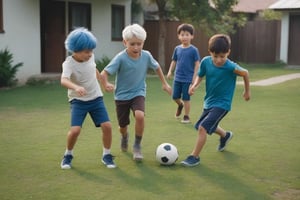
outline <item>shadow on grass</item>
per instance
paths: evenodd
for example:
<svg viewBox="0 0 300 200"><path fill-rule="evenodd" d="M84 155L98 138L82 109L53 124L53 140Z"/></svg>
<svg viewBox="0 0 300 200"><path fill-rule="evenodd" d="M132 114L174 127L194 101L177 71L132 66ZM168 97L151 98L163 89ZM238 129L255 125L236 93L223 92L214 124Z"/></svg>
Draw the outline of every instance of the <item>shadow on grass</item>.
<svg viewBox="0 0 300 200"><path fill-rule="evenodd" d="M222 165L216 170L216 167L212 168L208 165L203 164L201 163L200 165L191 169L192 173L193 172L202 179L205 179L205 182L210 183L220 188L223 190L228 191L231 195L232 199L236 199L241 196L244 199L272 199L268 195L257 191L258 186L254 188L253 185L248 184L244 181L244 177L240 177L236 174L234 174L234 169L228 170L228 166L223 168ZM233 168L236 167L240 167L236 164L240 156L232 152L228 151L223 151L225 152L220 153L226 162L229 162ZM214 161L218 163L218 160Z"/></svg>

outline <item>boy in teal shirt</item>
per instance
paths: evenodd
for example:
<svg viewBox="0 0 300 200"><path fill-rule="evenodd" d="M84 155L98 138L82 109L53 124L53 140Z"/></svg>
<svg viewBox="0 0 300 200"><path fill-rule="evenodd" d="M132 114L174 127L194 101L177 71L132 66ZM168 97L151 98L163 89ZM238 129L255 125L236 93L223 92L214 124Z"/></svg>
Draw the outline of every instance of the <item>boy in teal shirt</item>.
<svg viewBox="0 0 300 200"><path fill-rule="evenodd" d="M210 56L206 57L201 61L197 79L190 88L189 91L190 95L193 95L196 89L200 84L203 78L206 77L205 81L206 83L206 94L204 98L204 109L200 118L194 127L198 130L198 137L196 141L196 144L192 152L185 160L181 162L184 166L194 166L200 164L200 159L199 155L206 141L207 134L211 135L214 132L220 136L220 143L218 147L218 151L224 151L226 144L230 141L233 136L232 132L223 130L218 124L231 109L232 100L236 84L236 80L237 76L242 76L244 81L244 90L243 97L247 102L250 98L249 74L248 71L237 64L228 59L230 53L231 41L228 35L218 34L211 37L208 45Z"/></svg>

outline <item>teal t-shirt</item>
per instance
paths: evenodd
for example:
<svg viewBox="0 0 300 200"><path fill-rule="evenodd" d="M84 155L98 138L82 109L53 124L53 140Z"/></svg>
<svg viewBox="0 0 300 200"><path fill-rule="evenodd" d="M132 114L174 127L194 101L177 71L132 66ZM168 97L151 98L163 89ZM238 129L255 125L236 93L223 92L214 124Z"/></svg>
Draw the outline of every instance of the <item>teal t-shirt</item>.
<svg viewBox="0 0 300 200"><path fill-rule="evenodd" d="M145 81L148 69L156 70L159 66L158 62L154 59L150 52L142 49L139 59L133 59L129 57L125 49L116 55L111 61L105 68L104 70L111 75L116 75L115 82L115 100L128 100L132 99L137 96L146 96L146 83Z"/></svg>
<svg viewBox="0 0 300 200"><path fill-rule="evenodd" d="M218 107L227 110L231 110L232 99L234 94L236 84L236 80L237 74L233 70L246 70L237 64L228 59L223 66L218 67L214 65L211 56L207 56L201 61L199 70L198 75L200 78L205 76L206 86L206 94L204 98L204 108L207 109L214 107Z"/></svg>

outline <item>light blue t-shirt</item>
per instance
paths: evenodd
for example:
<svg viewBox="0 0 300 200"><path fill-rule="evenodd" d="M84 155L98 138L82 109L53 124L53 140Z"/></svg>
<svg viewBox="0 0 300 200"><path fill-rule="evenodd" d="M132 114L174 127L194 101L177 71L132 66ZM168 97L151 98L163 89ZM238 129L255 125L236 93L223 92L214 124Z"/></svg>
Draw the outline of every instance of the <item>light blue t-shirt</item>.
<svg viewBox="0 0 300 200"><path fill-rule="evenodd" d="M116 75L115 84L115 100L128 100L132 99L137 96L146 96L146 83L145 81L148 69L156 70L160 64L156 61L153 57L149 51L143 50L141 52L141 56L137 59L133 59L129 57L125 49L116 55L111 61L104 69L108 74L112 75Z"/></svg>
<svg viewBox="0 0 300 200"><path fill-rule="evenodd" d="M175 47L172 57L172 60L176 61L175 75L174 80L179 82L190 83L192 82L193 77L194 73L195 63L196 61L200 61L200 57L198 49L194 46L192 45L188 46L190 47L184 48L180 45L179 45Z"/></svg>
<svg viewBox="0 0 300 200"><path fill-rule="evenodd" d="M218 107L227 110L231 110L232 99L233 97L236 84L236 80L237 74L233 71L236 70L248 71L237 64L228 59L223 66L219 67L214 65L211 56L206 56L208 57L203 58L200 64L198 75L200 77L206 77L206 94L204 98L204 108L207 109L214 107Z"/></svg>

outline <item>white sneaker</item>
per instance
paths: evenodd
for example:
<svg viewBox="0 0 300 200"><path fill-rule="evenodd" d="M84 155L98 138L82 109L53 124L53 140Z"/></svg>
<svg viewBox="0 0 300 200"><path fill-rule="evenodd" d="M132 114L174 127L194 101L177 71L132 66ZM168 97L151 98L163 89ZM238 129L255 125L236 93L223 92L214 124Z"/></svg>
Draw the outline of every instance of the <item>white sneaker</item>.
<svg viewBox="0 0 300 200"><path fill-rule="evenodd" d="M140 147L138 148L135 147L133 150L133 159L136 161L142 161L143 160L143 156L141 152L141 148Z"/></svg>

